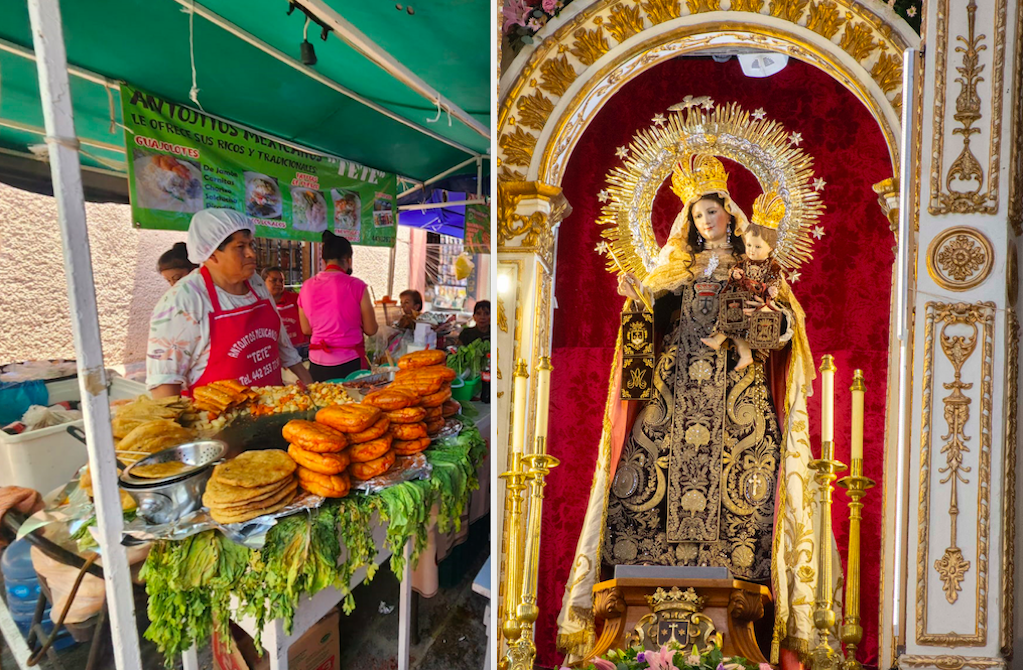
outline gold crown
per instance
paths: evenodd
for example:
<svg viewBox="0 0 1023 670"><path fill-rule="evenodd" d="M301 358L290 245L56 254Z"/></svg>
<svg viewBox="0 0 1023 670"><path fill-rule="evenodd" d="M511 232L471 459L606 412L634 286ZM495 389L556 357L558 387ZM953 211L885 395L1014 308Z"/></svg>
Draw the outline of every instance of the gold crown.
<svg viewBox="0 0 1023 670"><path fill-rule="evenodd" d="M653 595L646 597L649 605L654 613L665 611L681 610L693 613L702 612L706 598L698 596L693 587L683 591L676 586L667 592L662 588L658 587Z"/></svg>
<svg viewBox="0 0 1023 670"><path fill-rule="evenodd" d="M713 192L728 192L727 184L728 176L722 163L714 156L707 154L696 154L685 158L676 163L672 177L672 190L684 203L688 203L705 194Z"/></svg>
<svg viewBox="0 0 1023 670"><path fill-rule="evenodd" d="M752 210L751 222L755 225L777 230L785 215L786 211L785 204L783 200L776 191L772 189L759 195L754 202Z"/></svg>

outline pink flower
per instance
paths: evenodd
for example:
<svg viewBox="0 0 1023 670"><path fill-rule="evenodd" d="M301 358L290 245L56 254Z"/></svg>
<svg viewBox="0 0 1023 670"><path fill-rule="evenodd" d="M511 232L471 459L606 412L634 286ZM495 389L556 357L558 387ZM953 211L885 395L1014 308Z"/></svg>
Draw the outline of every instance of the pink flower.
<svg viewBox="0 0 1023 670"><path fill-rule="evenodd" d="M594 663L596 670L616 670L616 665L610 661L605 659L594 659Z"/></svg>
<svg viewBox="0 0 1023 670"><path fill-rule="evenodd" d="M546 22L546 17L538 18L533 17L527 22L526 27L534 32L537 32L543 28Z"/></svg>
<svg viewBox="0 0 1023 670"><path fill-rule="evenodd" d="M533 9L526 4L525 0L507 0L502 10L502 14L504 18L503 27L503 31L507 32L512 25L526 26L526 17Z"/></svg>
<svg viewBox="0 0 1023 670"><path fill-rule="evenodd" d="M556 8L557 0L542 0L542 9L549 14L553 14Z"/></svg>
<svg viewBox="0 0 1023 670"><path fill-rule="evenodd" d="M657 652L646 652L645 657L647 663L652 670L679 670L673 663L674 653L676 653L665 645Z"/></svg>
<svg viewBox="0 0 1023 670"><path fill-rule="evenodd" d="M759 663L758 670L774 670L770 664L766 663Z"/></svg>

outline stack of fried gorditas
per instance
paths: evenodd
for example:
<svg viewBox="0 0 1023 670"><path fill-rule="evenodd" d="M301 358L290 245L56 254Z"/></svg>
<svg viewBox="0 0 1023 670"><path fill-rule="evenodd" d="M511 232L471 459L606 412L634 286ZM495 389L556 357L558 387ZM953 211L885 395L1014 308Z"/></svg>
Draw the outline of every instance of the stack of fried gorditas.
<svg viewBox="0 0 1023 670"><path fill-rule="evenodd" d="M321 409L316 416L316 422L330 427L343 434L350 444L346 452L351 461L348 470L352 477L361 480L366 480L384 473L393 465L396 456L391 449L393 438L388 432L391 423L379 408L364 404L349 403Z"/></svg>
<svg viewBox="0 0 1023 670"><path fill-rule="evenodd" d="M193 399L192 403L197 409L211 413L215 416L219 416L228 410L239 406L258 397L258 393L236 380L223 380L193 389L192 393Z"/></svg>
<svg viewBox="0 0 1023 670"><path fill-rule="evenodd" d="M348 494L351 485L348 473L350 458L346 448L349 442L347 437L341 432L325 424L306 420L292 420L285 425L282 431L283 436L289 443L288 452L298 464L298 476L302 489L326 497L340 498Z"/></svg>
<svg viewBox="0 0 1023 670"><path fill-rule="evenodd" d="M211 517L220 524L239 523L280 510L290 503L296 495L298 484L295 477L296 463L286 452L275 449L248 451L215 467L203 497L203 502L210 510Z"/></svg>

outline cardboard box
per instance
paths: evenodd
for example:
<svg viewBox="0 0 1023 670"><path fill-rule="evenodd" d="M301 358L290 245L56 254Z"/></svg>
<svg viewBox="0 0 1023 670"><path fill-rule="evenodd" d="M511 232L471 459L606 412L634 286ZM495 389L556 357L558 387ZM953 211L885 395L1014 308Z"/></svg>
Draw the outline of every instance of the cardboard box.
<svg viewBox="0 0 1023 670"><path fill-rule="evenodd" d="M339 670L340 643L339 638L339 611L335 608L329 612L288 649L288 670ZM211 645L213 653L213 662L215 670L268 670L270 666L268 653L264 650L263 657L258 656L252 639L239 627L232 623L231 628L232 643L229 650L226 641L215 633Z"/></svg>

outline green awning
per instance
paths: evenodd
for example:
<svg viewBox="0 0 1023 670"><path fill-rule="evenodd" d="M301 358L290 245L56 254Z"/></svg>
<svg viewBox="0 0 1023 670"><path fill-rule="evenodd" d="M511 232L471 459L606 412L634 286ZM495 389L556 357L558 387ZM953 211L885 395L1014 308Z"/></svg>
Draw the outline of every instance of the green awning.
<svg viewBox="0 0 1023 670"><path fill-rule="evenodd" d="M76 130L82 145L82 165L124 173L123 131L110 121L121 122L116 88L110 91L101 79L126 82L187 105L192 84L189 22L194 19L194 48L199 103L206 112L298 144L418 180L427 179L489 149L489 139L446 113L434 123L438 107L332 34L321 42L319 25L309 24L309 41L314 44L318 63L311 68L346 89L465 148L460 149L408 126L306 75L240 38L172 0L106 0L99 2L61 1L68 64L100 77L99 82L71 76ZM326 1L331 8L443 96L490 128L490 5L479 0L432 0L420 6L413 2L414 13L396 9L397 2ZM33 52L30 27L25 0L7 0L0 5L0 121L0 153L30 154L32 146L43 144L43 121L35 62L18 51ZM288 16L288 0L202 0L199 5L297 61L306 17L298 9ZM474 164L461 171L475 172Z"/></svg>

